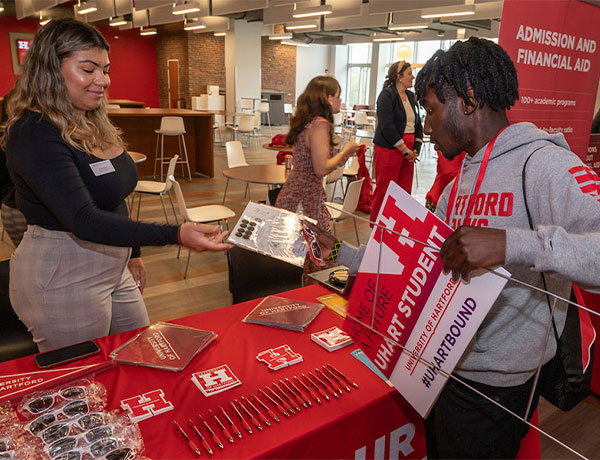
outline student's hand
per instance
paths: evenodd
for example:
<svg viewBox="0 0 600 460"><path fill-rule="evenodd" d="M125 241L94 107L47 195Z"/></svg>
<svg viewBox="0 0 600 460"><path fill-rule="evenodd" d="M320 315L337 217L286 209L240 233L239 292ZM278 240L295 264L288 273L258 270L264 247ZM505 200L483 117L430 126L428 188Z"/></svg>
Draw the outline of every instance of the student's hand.
<svg viewBox="0 0 600 460"><path fill-rule="evenodd" d="M303 220L303 223L314 232L317 237L317 241L321 250L324 259L326 259L330 253L337 239L332 235L321 228L317 226L306 220Z"/></svg>
<svg viewBox="0 0 600 460"><path fill-rule="evenodd" d="M358 144L353 140L351 140L346 143L342 149L343 153L348 157L355 154L360 147L360 144Z"/></svg>
<svg viewBox="0 0 600 460"><path fill-rule="evenodd" d="M419 154L416 149L411 151L409 151L405 157L408 161L413 162L414 162L418 159L419 155Z"/></svg>
<svg viewBox="0 0 600 460"><path fill-rule="evenodd" d="M146 277L146 273L145 266L140 256L129 260L128 265L129 270L141 293L142 293L145 287Z"/></svg>
<svg viewBox="0 0 600 460"><path fill-rule="evenodd" d="M506 244L506 234L504 230L469 226L461 226L449 236L442 246L440 256L444 266L444 274L451 272L454 282L462 279L468 281L473 270L484 268L494 268L505 264Z"/></svg>
<svg viewBox="0 0 600 460"><path fill-rule="evenodd" d="M180 226L178 238L181 245L195 250L199 252L206 250L215 251L221 251L231 249L233 245L223 242L228 235L228 231L221 231L219 227L214 225L186 222Z"/></svg>

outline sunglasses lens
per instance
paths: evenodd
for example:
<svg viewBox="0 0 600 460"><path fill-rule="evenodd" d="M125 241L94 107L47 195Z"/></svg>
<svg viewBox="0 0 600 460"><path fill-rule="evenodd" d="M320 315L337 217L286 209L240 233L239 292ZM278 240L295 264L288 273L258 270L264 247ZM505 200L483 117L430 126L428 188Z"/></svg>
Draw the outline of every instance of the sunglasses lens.
<svg viewBox="0 0 600 460"><path fill-rule="evenodd" d="M107 426L101 426L88 431L85 435L86 440L90 443L92 443L101 439L111 436L112 432L111 428Z"/></svg>
<svg viewBox="0 0 600 460"><path fill-rule="evenodd" d="M53 414L46 414L46 415L39 417L35 420L30 423L29 427L29 431L34 434L37 434L47 427L54 423L56 419Z"/></svg>
<svg viewBox="0 0 600 460"><path fill-rule="evenodd" d="M103 414L93 413L91 414L85 415L79 418L77 422L83 430L90 430L96 427L100 426L104 424L104 419Z"/></svg>
<svg viewBox="0 0 600 460"><path fill-rule="evenodd" d="M42 434L43 440L47 443L52 443L56 441L61 438L68 436L70 429L68 425L60 424L56 424L58 425L53 425L47 428Z"/></svg>
<svg viewBox="0 0 600 460"><path fill-rule="evenodd" d="M51 458L53 458L59 455L69 451L73 449L76 445L76 438L72 437L67 437L69 438L64 438L57 441L50 446L48 452Z"/></svg>
<svg viewBox="0 0 600 460"><path fill-rule="evenodd" d="M84 401L75 401L68 404L62 409L63 413L69 417L75 416L79 414L86 414L89 410L87 403Z"/></svg>
<svg viewBox="0 0 600 460"><path fill-rule="evenodd" d="M82 387L72 387L61 390L60 393L59 391L60 396L66 399L83 399L85 396L85 389Z"/></svg>
<svg viewBox="0 0 600 460"><path fill-rule="evenodd" d="M56 457L52 460L80 460L81 458L81 453L77 451L70 451Z"/></svg>
<svg viewBox="0 0 600 460"><path fill-rule="evenodd" d="M0 452L4 452L8 451L8 443L6 441L2 440L0 440Z"/></svg>
<svg viewBox="0 0 600 460"><path fill-rule="evenodd" d="M104 439L99 441L95 443L90 446L90 451L94 457L98 457L106 454L116 449L117 445L117 441L112 438L108 439Z"/></svg>
<svg viewBox="0 0 600 460"><path fill-rule="evenodd" d="M32 401L27 405L27 409L32 413L39 413L44 411L48 409L52 406L54 402L54 398L51 396L43 396L45 397L38 398Z"/></svg>
<svg viewBox="0 0 600 460"><path fill-rule="evenodd" d="M106 455L105 458L107 460L130 460L134 458L135 454L133 450L128 448L123 448L111 452Z"/></svg>

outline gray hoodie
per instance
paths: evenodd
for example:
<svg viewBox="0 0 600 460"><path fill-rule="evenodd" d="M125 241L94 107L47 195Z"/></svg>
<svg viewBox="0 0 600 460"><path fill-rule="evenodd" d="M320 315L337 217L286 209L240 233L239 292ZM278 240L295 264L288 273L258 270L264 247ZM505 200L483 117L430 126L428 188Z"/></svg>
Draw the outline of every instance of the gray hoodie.
<svg viewBox="0 0 600 460"><path fill-rule="evenodd" d="M504 130L496 140L471 217L472 224L506 230L506 268L515 279L543 288L540 272L545 271L548 290L568 299L572 281L585 288L596 290L600 288L600 181L569 148L562 134L548 134L529 123L516 123ZM534 373L540 361L550 316L546 296L525 286L509 281L490 311L456 368L455 372L471 380L494 386L515 386L526 382ZM453 227L460 225L466 211L466 198L471 193L487 144L473 156L465 156L463 175L450 222ZM522 186L523 165L532 152L536 152L527 164L526 181L527 198L535 230L531 232L525 209ZM567 302L557 302L554 315L559 335L564 327ZM344 265L355 265L363 250L356 255L343 246L337 260ZM436 215L443 219L446 213L452 181L438 202ZM542 360L545 364L555 355L556 345L552 332Z"/></svg>

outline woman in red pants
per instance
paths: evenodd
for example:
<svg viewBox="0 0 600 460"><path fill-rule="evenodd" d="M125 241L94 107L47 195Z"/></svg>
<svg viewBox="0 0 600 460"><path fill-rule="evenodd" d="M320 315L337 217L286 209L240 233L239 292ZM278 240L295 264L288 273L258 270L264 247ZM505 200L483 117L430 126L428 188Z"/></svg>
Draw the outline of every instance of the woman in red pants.
<svg viewBox="0 0 600 460"><path fill-rule="evenodd" d="M422 136L423 130L415 100L414 94L407 89L412 87L414 78L410 62L400 61L390 65L383 89L378 97L377 104L378 122L373 140L374 146L374 161L376 184L371 212L371 221L375 222L390 181L394 181L406 191L411 193L414 170L414 162L418 157L422 142Z"/></svg>

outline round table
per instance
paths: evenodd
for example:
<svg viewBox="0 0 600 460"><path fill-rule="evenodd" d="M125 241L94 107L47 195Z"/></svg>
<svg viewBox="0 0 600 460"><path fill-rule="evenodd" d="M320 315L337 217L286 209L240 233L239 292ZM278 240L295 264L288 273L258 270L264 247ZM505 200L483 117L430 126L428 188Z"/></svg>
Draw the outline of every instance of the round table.
<svg viewBox="0 0 600 460"><path fill-rule="evenodd" d="M135 163L137 164L146 161L147 157L145 154L138 152L132 151L128 151L128 153L134 162Z"/></svg>
<svg viewBox="0 0 600 460"><path fill-rule="evenodd" d="M288 173L284 165L250 165L246 166L241 166L230 168L223 170L223 175L227 178L227 182L222 203L225 203L226 195L230 179L238 180L250 183L263 184L271 186L277 186L282 185L286 182Z"/></svg>
<svg viewBox="0 0 600 460"><path fill-rule="evenodd" d="M271 146L267 143L262 145L262 147L268 150L279 151L288 152L292 152L293 150L293 146L289 145L279 145Z"/></svg>

